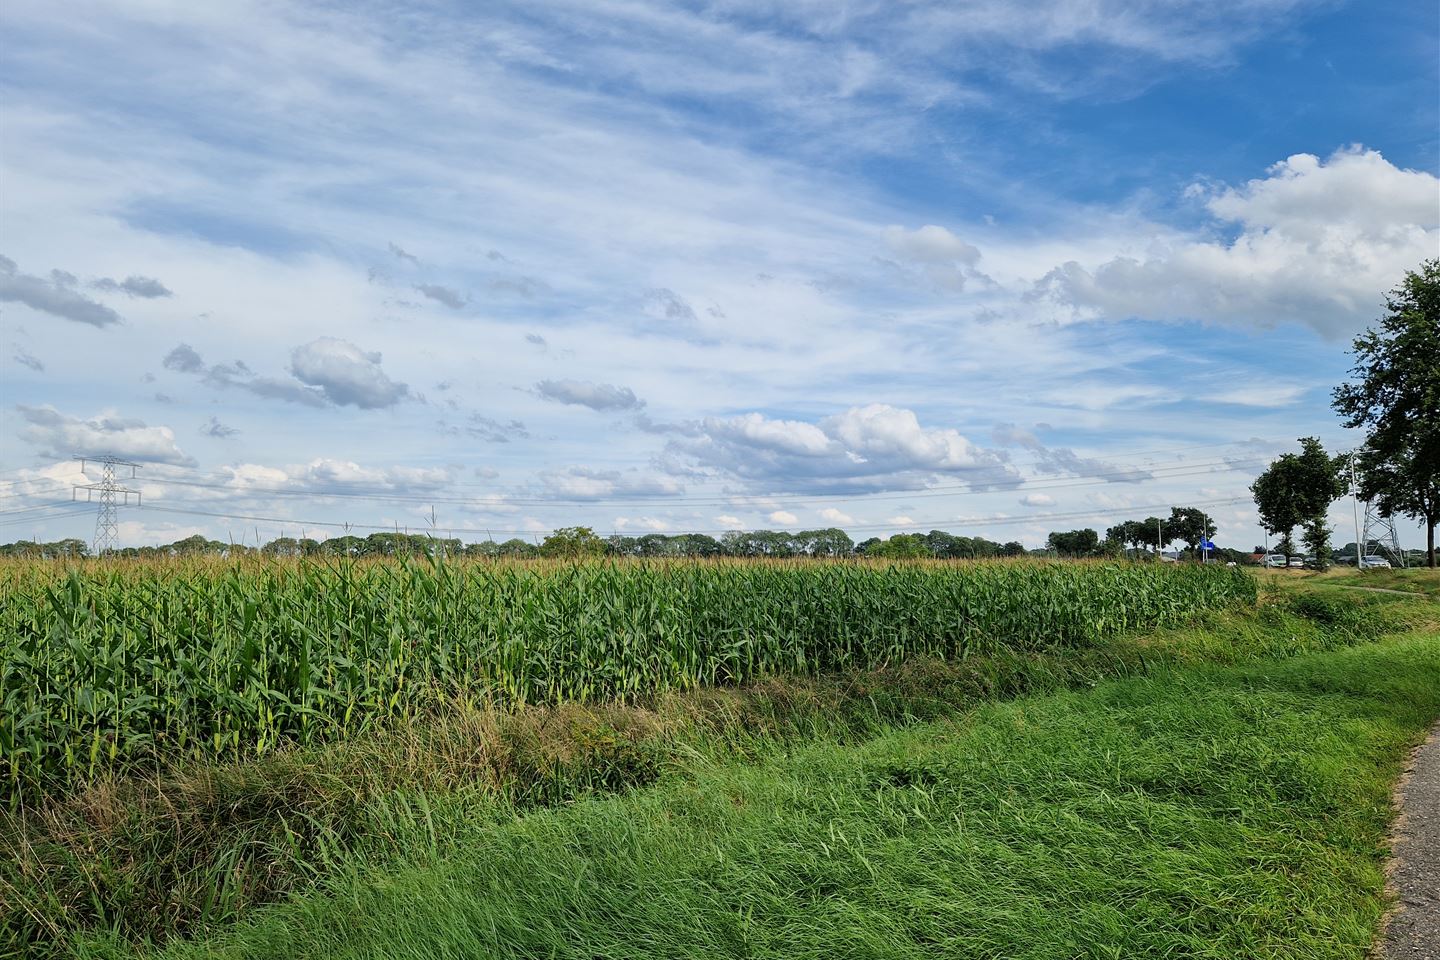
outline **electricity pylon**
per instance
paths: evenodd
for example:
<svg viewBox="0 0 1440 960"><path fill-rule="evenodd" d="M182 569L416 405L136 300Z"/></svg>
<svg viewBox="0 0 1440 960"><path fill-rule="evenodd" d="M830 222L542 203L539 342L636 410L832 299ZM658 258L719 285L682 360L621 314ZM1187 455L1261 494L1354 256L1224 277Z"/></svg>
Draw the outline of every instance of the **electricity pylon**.
<svg viewBox="0 0 1440 960"><path fill-rule="evenodd" d="M1357 545L1357 569L1362 568L1364 559L1370 556L1381 556L1380 550L1389 551L1391 561L1401 568L1406 566L1405 556L1400 547L1394 521L1392 516L1383 516L1373 501L1367 501L1365 507L1364 522L1360 541Z"/></svg>
<svg viewBox="0 0 1440 960"><path fill-rule="evenodd" d="M98 501L98 505L93 550L97 556L116 549L118 545L118 506L129 504L129 496L135 495L137 506L141 501L141 492L118 485L116 474L117 467L130 469L130 479L134 479L140 464L113 457L79 458L82 473L87 461L99 464L102 469L102 475L99 483L75 485L72 490L72 501L78 500L78 491L86 490L88 503Z"/></svg>

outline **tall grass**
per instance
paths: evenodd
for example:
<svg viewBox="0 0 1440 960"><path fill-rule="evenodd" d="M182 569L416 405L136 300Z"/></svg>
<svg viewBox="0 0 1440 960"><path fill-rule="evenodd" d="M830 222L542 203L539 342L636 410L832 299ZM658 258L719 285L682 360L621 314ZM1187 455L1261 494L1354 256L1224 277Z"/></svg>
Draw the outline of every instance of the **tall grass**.
<svg viewBox="0 0 1440 960"><path fill-rule="evenodd" d="M152 563L94 562L78 566L33 562L0 563L0 762L11 794L65 788L115 769L187 759L234 760L265 755L284 743L318 743L460 702L521 703L642 699L663 690L886 664L919 655L953 658L1005 648L1027 650L1091 644L1125 629L1173 624L1199 611L1255 602L1254 579L1224 567L1013 562L946 564L694 562L561 564L394 562L185 561Z"/></svg>

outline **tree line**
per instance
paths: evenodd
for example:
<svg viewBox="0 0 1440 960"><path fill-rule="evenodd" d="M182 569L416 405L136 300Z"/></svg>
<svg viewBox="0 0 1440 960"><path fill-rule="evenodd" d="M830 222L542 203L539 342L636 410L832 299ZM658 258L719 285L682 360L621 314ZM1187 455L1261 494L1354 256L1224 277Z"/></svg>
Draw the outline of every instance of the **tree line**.
<svg viewBox="0 0 1440 960"><path fill-rule="evenodd" d="M459 539L397 532L374 533L364 537L349 535L327 539L279 537L257 548L196 535L164 545L121 548L108 555L120 557L164 557L197 555L314 557L335 556L362 557L424 556L435 555L484 558L689 557L773 557L777 558L866 556L884 558L932 557L941 559L1011 557L1028 553L1019 541L1000 543L981 537L967 537L936 530L926 534L898 534L887 539L875 537L856 543L843 529L831 528L798 531L731 531L718 538L696 533L601 536L588 526L561 528L538 540L513 539L466 543ZM26 540L0 545L0 555L40 558L77 558L91 555L87 544L78 538L46 543Z"/></svg>

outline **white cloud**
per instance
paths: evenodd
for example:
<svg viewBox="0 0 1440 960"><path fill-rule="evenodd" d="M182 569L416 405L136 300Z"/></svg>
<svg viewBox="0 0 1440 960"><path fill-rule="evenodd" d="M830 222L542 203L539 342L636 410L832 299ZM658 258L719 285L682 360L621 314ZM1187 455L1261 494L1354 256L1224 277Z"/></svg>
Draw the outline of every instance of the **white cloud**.
<svg viewBox="0 0 1440 960"><path fill-rule="evenodd" d="M870 404L863 407L856 407L826 421L824 430L845 446L846 452L867 461L876 460L902 467L937 470L951 470L974 467L991 462L963 436L951 428L922 428L914 412L884 404Z"/></svg>
<svg viewBox="0 0 1440 960"><path fill-rule="evenodd" d="M1021 497L1019 501L1022 506L1033 507L1040 507L1051 506L1055 503L1054 498L1048 495L1040 493L1032 493Z"/></svg>
<svg viewBox="0 0 1440 960"><path fill-rule="evenodd" d="M1325 162L1310 154L1298 154L1269 168L1268 177L1216 191L1197 186L1188 193L1205 199L1206 208L1222 224L1239 224L1239 234L1230 242L1179 237L1162 243L1148 258L1117 257L1092 268L1071 260L1047 274L1037 290L1077 309L1079 315L1121 319L1129 317L1226 321L1269 327L1281 322L1303 323L1332 338L1352 332L1379 313L1384 294L1407 271L1440 249L1440 179L1427 172L1396 168L1377 152L1356 147L1337 151Z"/></svg>
<svg viewBox="0 0 1440 960"><path fill-rule="evenodd" d="M880 403L850 408L816 423L771 418L755 412L733 417L704 419L697 430L672 438L666 449L670 458L697 463L702 469L716 470L760 484L799 490L844 490L921 489L940 474L969 475L977 485L1004 482L1013 474L995 454L976 447L954 429L922 426L913 411Z"/></svg>
<svg viewBox="0 0 1440 960"><path fill-rule="evenodd" d="M105 412L87 420L64 414L49 405L35 406L18 405L16 409L28 424L24 435L41 455L55 457L78 456L114 456L130 460L186 466L194 465L195 461L178 447L173 430L164 426L150 426L140 420Z"/></svg>
<svg viewBox="0 0 1440 960"><path fill-rule="evenodd" d="M794 525L798 522L798 518L794 513L783 510L777 510L768 514L767 518L771 523L786 526Z"/></svg>
<svg viewBox="0 0 1440 960"><path fill-rule="evenodd" d="M637 397L631 389L610 384L573 380L542 380L535 385L536 393L547 399L566 404L585 406L598 411L640 409L645 403Z"/></svg>
<svg viewBox="0 0 1440 960"><path fill-rule="evenodd" d="M896 526L913 526L917 522L912 518L905 515L898 515L887 518L886 522Z"/></svg>
<svg viewBox="0 0 1440 960"><path fill-rule="evenodd" d="M975 268L981 256L979 249L961 239L946 228L935 225L926 225L912 231L898 226L887 227L884 236L896 257L903 262L914 266L931 284L942 289L958 292L964 290L967 280L984 277Z"/></svg>
<svg viewBox="0 0 1440 960"><path fill-rule="evenodd" d="M670 529L670 525L667 521L657 518L644 516L640 517L629 517L621 516L614 518L613 523L614 528L619 531L624 531L637 529L655 532L661 532Z"/></svg>
<svg viewBox="0 0 1440 960"><path fill-rule="evenodd" d="M824 508L819 511L819 516L826 521L830 523L843 526L855 523L854 517L842 511L835 508Z"/></svg>
<svg viewBox="0 0 1440 960"><path fill-rule="evenodd" d="M1259 383L1206 395L1205 400L1252 407L1273 408L1287 407L1297 403L1309 388L1303 385L1286 385Z"/></svg>
<svg viewBox="0 0 1440 960"><path fill-rule="evenodd" d="M338 405L352 405L366 409L390 407L409 396L408 385L391 381L381 369L381 354L367 353L351 342L332 337L322 337L294 349L292 353L291 371L298 380L320 389L329 401Z"/></svg>
<svg viewBox="0 0 1440 960"><path fill-rule="evenodd" d="M725 514L716 515L712 518L716 524L726 528L740 528L742 524L741 519L733 515Z"/></svg>
<svg viewBox="0 0 1440 960"><path fill-rule="evenodd" d="M790 456L814 457L833 452L834 443L824 430L812 424L798 421L770 419L758 413L750 413L730 418L706 418L704 428L708 436L728 442L770 451Z"/></svg>

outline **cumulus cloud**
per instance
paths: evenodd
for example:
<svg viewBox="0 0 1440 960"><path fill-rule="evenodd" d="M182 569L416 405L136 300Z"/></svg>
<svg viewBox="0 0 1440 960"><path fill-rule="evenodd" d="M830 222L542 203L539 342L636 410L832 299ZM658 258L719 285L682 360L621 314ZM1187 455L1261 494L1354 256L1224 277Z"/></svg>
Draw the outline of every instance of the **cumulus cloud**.
<svg viewBox="0 0 1440 960"><path fill-rule="evenodd" d="M242 390L260 397L315 407L351 405L366 409L389 407L411 396L408 385L391 381L381 368L381 354L366 353L354 344L337 338L324 337L295 348L291 356L291 379L259 375L241 360L207 365L202 356L187 343L178 344L161 360L165 369L198 376L210 387Z"/></svg>
<svg viewBox="0 0 1440 960"><path fill-rule="evenodd" d="M76 277L63 271L53 271L50 280L19 272L17 264L8 258L0 255L0 301L21 303L35 310L75 322L98 327L104 327L121 323L121 317L112 309L73 290Z"/></svg>
<svg viewBox="0 0 1440 960"><path fill-rule="evenodd" d="M783 510L777 510L768 514L767 518L771 523L786 526L795 525L798 521L798 517L793 513Z"/></svg>
<svg viewBox="0 0 1440 960"><path fill-rule="evenodd" d="M1052 506L1055 502L1052 496L1041 493L1031 493L1020 498L1019 502L1022 506L1033 507L1039 507Z"/></svg>
<svg viewBox="0 0 1440 960"><path fill-rule="evenodd" d="M856 522L853 517L835 508L824 508L819 511L819 516L826 521L833 524L842 525L849 525Z"/></svg>
<svg viewBox="0 0 1440 960"><path fill-rule="evenodd" d="M322 337L294 349L291 358L291 373L303 383L318 388L331 403L371 409L393 406L409 396L408 385L391 381L381 368L381 354L367 353L351 342L331 337Z"/></svg>
<svg viewBox="0 0 1440 960"><path fill-rule="evenodd" d="M321 391L292 380L285 380L257 375L242 361L225 364L207 365L201 355L187 343L180 343L162 359L162 366L172 371L199 376L209 386L222 389L231 388L243 390L267 399L274 399L316 407L326 406L326 398Z"/></svg>
<svg viewBox="0 0 1440 960"><path fill-rule="evenodd" d="M741 519L737 516L726 514L716 515L712 519L719 525L728 528L739 528L742 523Z"/></svg>
<svg viewBox="0 0 1440 960"><path fill-rule="evenodd" d="M644 406L644 401L638 399L631 389L609 384L567 380L543 380L535 385L536 392L543 398L566 404L584 406L597 411L624 410L638 409Z"/></svg>
<svg viewBox="0 0 1440 960"><path fill-rule="evenodd" d="M92 288L113 293L122 293L131 297L147 299L165 298L173 295L171 291L157 279L143 276L131 275L120 282L108 277L97 279L90 284Z"/></svg>
<svg viewBox="0 0 1440 960"><path fill-rule="evenodd" d="M843 443L848 455L921 469L950 470L980 466L985 455L954 429L922 428L915 412L882 404L871 404L854 408L826 421L826 431Z"/></svg>
<svg viewBox="0 0 1440 960"><path fill-rule="evenodd" d="M431 284L420 284L413 286L415 290L426 297L451 309L458 310L464 307L468 301L464 296L457 291L444 286Z"/></svg>
<svg viewBox="0 0 1440 960"><path fill-rule="evenodd" d="M979 249L964 241L946 228L936 225L926 225L913 230L894 225L886 229L885 238L893 254L901 263L918 272L934 286L957 292L963 290L968 280L982 278L976 267L981 255Z"/></svg>
<svg viewBox="0 0 1440 960"><path fill-rule="evenodd" d="M666 449L669 456L688 459L702 466L775 487L861 492L889 489L922 489L939 475L963 475L977 488L1013 478L1000 457L975 445L954 429L922 426L914 412L882 403L851 408L817 423L771 418L757 412L700 421L692 435L674 437Z"/></svg>
<svg viewBox="0 0 1440 960"><path fill-rule="evenodd" d="M704 420L704 431L709 438L737 446L753 448L790 456L819 457L835 452L835 443L821 428L813 424L800 421L770 419L759 413L751 413L728 418L708 418Z"/></svg>
<svg viewBox="0 0 1440 960"><path fill-rule="evenodd" d="M1269 168L1267 176L1236 187L1193 186L1187 195L1202 202L1220 226L1239 230L1232 240L1171 239L1145 260L1121 256L1091 268L1072 260L1053 269L1037 286L1035 295L1070 307L1079 318L1146 318L1216 320L1264 326L1285 322L1303 323L1332 338L1352 332L1373 318L1382 307L1381 292L1392 287L1403 273L1440 249L1440 179L1427 172L1397 168L1376 151L1355 147L1338 151L1324 161L1311 154L1297 154Z"/></svg>
<svg viewBox="0 0 1440 960"><path fill-rule="evenodd" d="M162 426L150 426L141 420L104 413L90 419L82 419L62 413L50 405L35 406L19 405L15 407L27 425L24 434L41 455L59 458L78 456L115 456L131 460L193 467L195 461L178 447L172 429Z"/></svg>

